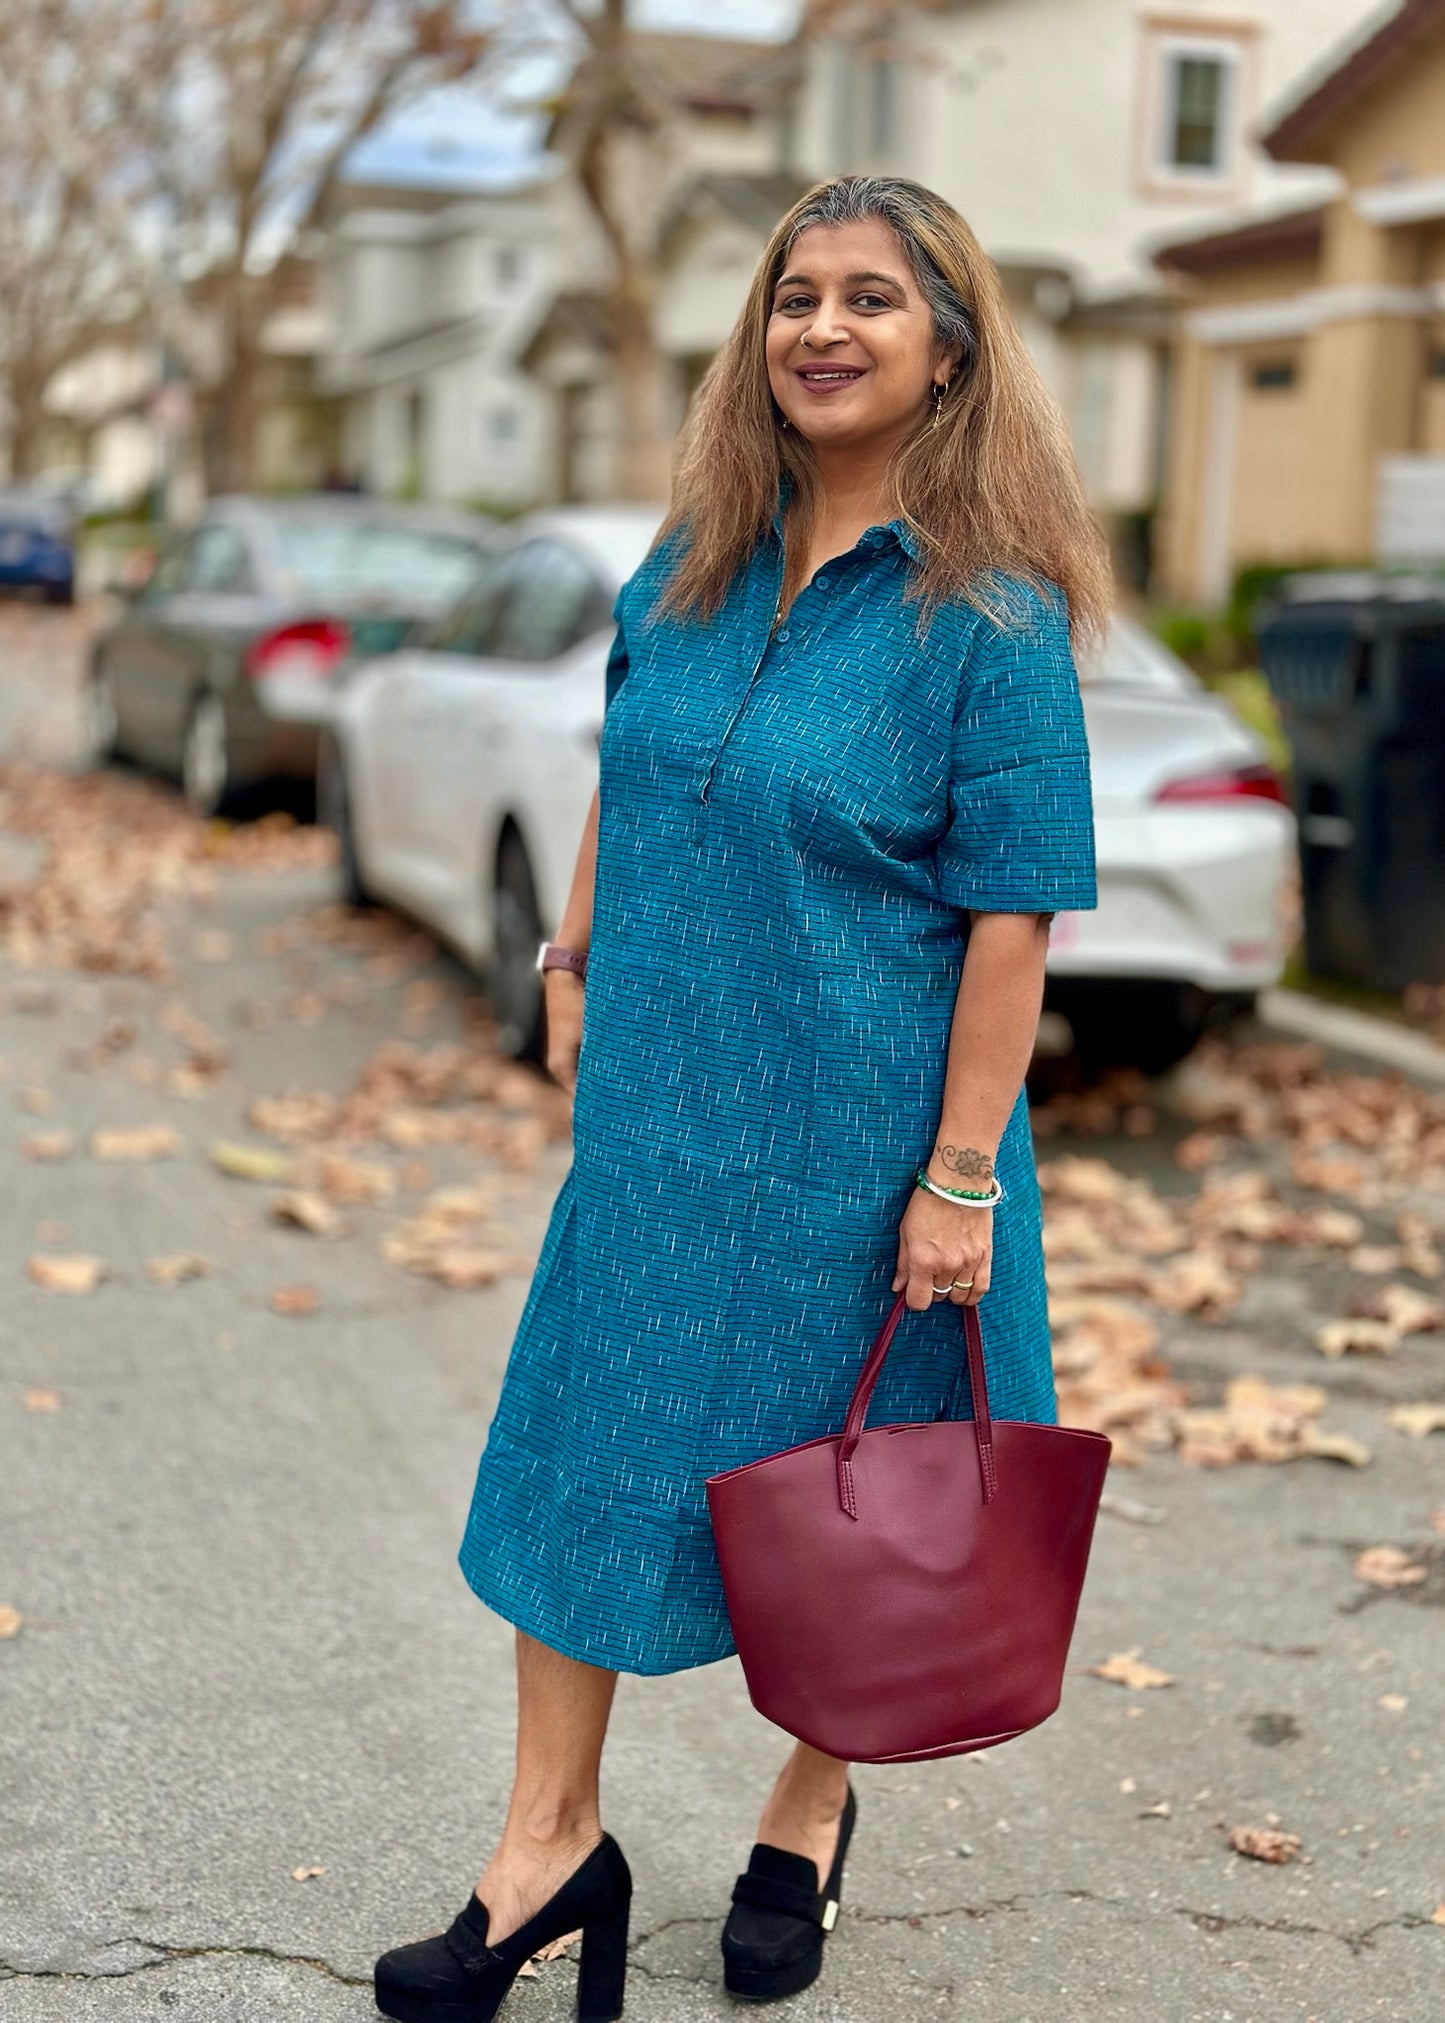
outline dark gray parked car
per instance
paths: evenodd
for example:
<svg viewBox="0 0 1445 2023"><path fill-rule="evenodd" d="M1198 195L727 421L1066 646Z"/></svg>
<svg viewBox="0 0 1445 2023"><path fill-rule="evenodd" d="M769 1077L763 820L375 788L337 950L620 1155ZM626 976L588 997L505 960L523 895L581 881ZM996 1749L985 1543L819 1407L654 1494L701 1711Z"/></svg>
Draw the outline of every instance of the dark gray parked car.
<svg viewBox="0 0 1445 2023"><path fill-rule="evenodd" d="M96 638L88 690L89 741L96 763L121 755L176 777L197 813L215 813L235 789L275 778L314 778L320 730L329 719L337 684L354 661L389 652L418 625L447 611L500 545L501 531L485 520L462 513L324 494L297 498L219 497L192 531L168 550L121 617Z"/></svg>

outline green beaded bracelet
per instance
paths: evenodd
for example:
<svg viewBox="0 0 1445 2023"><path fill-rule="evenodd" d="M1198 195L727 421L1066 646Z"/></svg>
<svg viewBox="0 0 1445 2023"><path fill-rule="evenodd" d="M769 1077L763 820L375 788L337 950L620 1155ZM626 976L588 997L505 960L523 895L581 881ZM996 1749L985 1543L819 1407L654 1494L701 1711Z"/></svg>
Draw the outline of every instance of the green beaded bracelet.
<svg viewBox="0 0 1445 2023"><path fill-rule="evenodd" d="M916 1188L951 1198L967 1205L982 1206L995 1206L1003 1197L1003 1190L996 1176L986 1191L961 1190L947 1187L932 1180L921 1165L915 1172Z"/></svg>

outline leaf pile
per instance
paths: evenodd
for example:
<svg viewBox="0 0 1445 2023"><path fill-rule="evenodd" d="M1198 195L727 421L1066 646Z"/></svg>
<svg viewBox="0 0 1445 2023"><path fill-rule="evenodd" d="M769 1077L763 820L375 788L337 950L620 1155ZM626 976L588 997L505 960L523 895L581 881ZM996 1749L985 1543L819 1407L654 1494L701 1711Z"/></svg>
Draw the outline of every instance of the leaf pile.
<svg viewBox="0 0 1445 2023"><path fill-rule="evenodd" d="M451 1144L488 1155L517 1170L532 1170L546 1144L567 1142L572 1101L564 1090L476 1039L425 1046L399 1039L384 1042L371 1053L351 1089L338 1097L316 1090L294 1089L252 1101L246 1120L264 1135L292 1145L379 1145L406 1151Z"/></svg>
<svg viewBox="0 0 1445 2023"><path fill-rule="evenodd" d="M155 782L110 773L70 774L22 766L0 768L0 821L7 831L36 839L45 846L39 873L29 880L0 890L0 950L15 967L65 969L160 978L171 974L164 939L164 910L176 901L205 896L218 869L271 873L334 862L335 840L325 829L303 827L282 812L237 829L196 819L173 791Z"/></svg>

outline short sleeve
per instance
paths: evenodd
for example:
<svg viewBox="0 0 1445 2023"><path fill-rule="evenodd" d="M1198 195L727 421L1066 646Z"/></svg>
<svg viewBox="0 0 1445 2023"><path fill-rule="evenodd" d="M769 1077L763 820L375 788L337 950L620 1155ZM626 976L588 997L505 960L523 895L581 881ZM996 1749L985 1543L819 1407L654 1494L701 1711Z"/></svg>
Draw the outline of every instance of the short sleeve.
<svg viewBox="0 0 1445 2023"><path fill-rule="evenodd" d="M612 615L617 628L609 653L606 666L604 712L609 709L627 672L628 660L623 614L625 587L618 594L613 606Z"/></svg>
<svg viewBox="0 0 1445 2023"><path fill-rule="evenodd" d="M1018 913L1091 910L1097 903L1091 781L1084 717L1062 593L1018 586L1009 593L1012 610L1008 624L980 616L962 674L950 749L948 824L937 850L937 881L944 900L966 911Z"/></svg>

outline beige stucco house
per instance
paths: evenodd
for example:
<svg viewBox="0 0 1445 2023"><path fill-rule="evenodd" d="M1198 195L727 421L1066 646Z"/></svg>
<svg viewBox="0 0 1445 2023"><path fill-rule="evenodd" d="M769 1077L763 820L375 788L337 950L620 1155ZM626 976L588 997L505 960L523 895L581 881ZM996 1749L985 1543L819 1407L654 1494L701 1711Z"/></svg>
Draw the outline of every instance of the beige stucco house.
<svg viewBox="0 0 1445 2023"><path fill-rule="evenodd" d="M1336 173L1336 194L1312 205L1239 216L1226 228L1172 241L1155 256L1180 289L1164 520L1159 555L1162 587L1185 599L1213 602L1225 594L1237 569L1258 562L1445 560L1445 0L1401 0L1316 72L1260 137L1277 162L1319 165Z"/></svg>
<svg viewBox="0 0 1445 2023"><path fill-rule="evenodd" d="M1116 527L1148 512L1159 495L1171 322L1170 290L1148 256L1160 238L1207 229L1245 206L1316 203L1332 189L1332 178L1307 157L1280 157L1258 145L1261 118L1372 11L1373 0L918 0L886 16L875 0L836 0L828 32L798 43L787 161L807 175L874 170L911 176L942 193L966 215L1000 269L1021 331L1069 417L1078 458L1095 505Z"/></svg>

